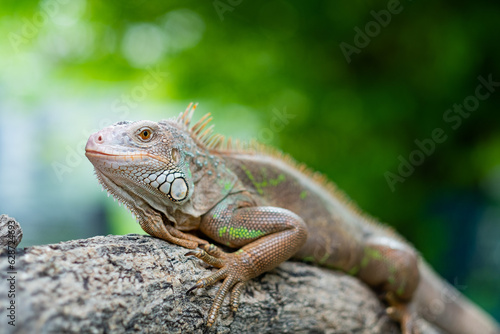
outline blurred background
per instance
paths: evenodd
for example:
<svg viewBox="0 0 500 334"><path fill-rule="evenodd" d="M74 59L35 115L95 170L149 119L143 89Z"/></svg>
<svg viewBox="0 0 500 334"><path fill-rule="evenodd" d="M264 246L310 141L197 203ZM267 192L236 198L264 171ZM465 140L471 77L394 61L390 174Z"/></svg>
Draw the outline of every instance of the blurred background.
<svg viewBox="0 0 500 334"><path fill-rule="evenodd" d="M110 234L143 233L130 214L102 192L84 155L84 145L90 133L120 120L159 119L174 117L192 101L200 102L195 119L210 111L214 115L217 132L243 139L255 138L277 147L329 177L365 211L391 225L415 245L440 274L500 320L500 90L498 27L500 8L495 0L460 3L453 1L248 1L239 0L203 1L133 1L59 0L3 2L0 18L0 211L17 219L25 231L21 247Z"/></svg>

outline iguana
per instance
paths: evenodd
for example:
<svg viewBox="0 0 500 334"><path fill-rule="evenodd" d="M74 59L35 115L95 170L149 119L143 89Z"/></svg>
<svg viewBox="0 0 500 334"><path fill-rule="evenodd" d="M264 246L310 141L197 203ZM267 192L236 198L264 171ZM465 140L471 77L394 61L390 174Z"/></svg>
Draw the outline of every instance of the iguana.
<svg viewBox="0 0 500 334"><path fill-rule="evenodd" d="M243 144L214 133L209 113L191 127L191 121L196 105L191 105L176 118L155 122L145 120L133 122L127 121L118 122L91 135L86 146L86 155L93 165L99 182L135 215L144 231L151 235L190 249L188 253L219 269L213 274L201 279L190 290L206 287L222 280L207 318L207 327L214 324L225 297L230 293L230 308L236 312L245 282L262 274L291 258L341 270L357 277L370 286L382 292L388 304L387 312L400 323L404 334L415 334L414 318L419 314L451 334L500 334L500 329L494 320L437 276L410 244L388 227L361 213L333 184L283 153L256 143ZM222 247L228 247L235 252L226 252Z"/></svg>

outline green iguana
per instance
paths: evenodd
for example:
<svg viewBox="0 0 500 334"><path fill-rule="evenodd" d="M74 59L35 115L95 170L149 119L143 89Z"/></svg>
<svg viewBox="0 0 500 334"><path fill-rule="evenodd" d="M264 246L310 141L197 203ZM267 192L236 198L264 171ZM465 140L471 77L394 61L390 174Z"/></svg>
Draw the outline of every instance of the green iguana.
<svg viewBox="0 0 500 334"><path fill-rule="evenodd" d="M500 329L494 320L438 277L422 259L411 245L389 228L367 217L346 200L333 184L280 152L254 143L243 145L213 133L209 113L191 127L190 123L196 106L190 105L178 118L161 121L118 122L91 135L86 146L86 155L94 166L98 180L115 198L124 203L137 218L143 230L151 235L190 249L189 253L220 270L198 281L189 291L222 282L208 315L207 326L213 326L225 297L230 293L230 305L233 311L237 310L240 295L246 282L292 258L343 271L357 277L370 286L382 292L388 304L387 312L401 324L402 333L414 334L414 318L419 314L447 332L455 334L500 334ZM448 299L438 307L434 307L431 317L428 311L432 302ZM236 250L229 254L213 244L209 240Z"/></svg>

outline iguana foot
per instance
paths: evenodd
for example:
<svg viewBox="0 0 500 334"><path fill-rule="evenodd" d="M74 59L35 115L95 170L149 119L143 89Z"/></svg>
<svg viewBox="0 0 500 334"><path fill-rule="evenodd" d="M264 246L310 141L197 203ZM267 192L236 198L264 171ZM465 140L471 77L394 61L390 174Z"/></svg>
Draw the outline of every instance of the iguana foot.
<svg viewBox="0 0 500 334"><path fill-rule="evenodd" d="M215 322L221 306L226 296L231 293L230 302L232 311L236 312L239 305L239 298L244 287L244 283L255 276L255 272L252 268L252 262L250 257L245 251L241 249L234 253L226 253L213 245L202 245L203 249L196 249L187 253L187 256L192 255L215 267L221 268L213 274L198 280L196 284L187 291L188 293L195 289L210 286L220 280L224 280L216 295L208 315L207 326L212 326Z"/></svg>
<svg viewBox="0 0 500 334"><path fill-rule="evenodd" d="M396 298L392 297L392 294L387 294L386 298L390 305L386 310L386 312L392 319L400 324L402 334L420 334L416 327L415 322L415 314L412 310L412 304L404 303L396 300Z"/></svg>

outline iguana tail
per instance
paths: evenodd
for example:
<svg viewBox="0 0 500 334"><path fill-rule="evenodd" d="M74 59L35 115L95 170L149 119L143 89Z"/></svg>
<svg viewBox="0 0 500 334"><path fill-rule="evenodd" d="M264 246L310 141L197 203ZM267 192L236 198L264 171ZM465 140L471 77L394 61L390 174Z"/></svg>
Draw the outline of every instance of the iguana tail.
<svg viewBox="0 0 500 334"><path fill-rule="evenodd" d="M464 296L460 292L437 275L423 260L419 265L421 278L420 283L414 296L414 300L419 314L428 321L432 323L451 334L500 334L500 328L493 318L475 305Z"/></svg>

